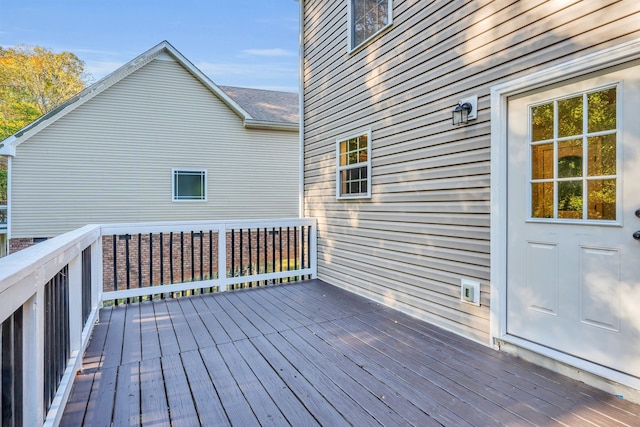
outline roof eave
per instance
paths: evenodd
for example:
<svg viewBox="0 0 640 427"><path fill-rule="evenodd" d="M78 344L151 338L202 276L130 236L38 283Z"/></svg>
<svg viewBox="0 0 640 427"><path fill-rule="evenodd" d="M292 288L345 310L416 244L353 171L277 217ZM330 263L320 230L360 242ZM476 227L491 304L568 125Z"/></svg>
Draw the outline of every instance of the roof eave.
<svg viewBox="0 0 640 427"><path fill-rule="evenodd" d="M263 121L251 119L245 119L244 123L244 127L248 129L274 130L294 132L299 132L299 124L297 123L272 122L268 121Z"/></svg>

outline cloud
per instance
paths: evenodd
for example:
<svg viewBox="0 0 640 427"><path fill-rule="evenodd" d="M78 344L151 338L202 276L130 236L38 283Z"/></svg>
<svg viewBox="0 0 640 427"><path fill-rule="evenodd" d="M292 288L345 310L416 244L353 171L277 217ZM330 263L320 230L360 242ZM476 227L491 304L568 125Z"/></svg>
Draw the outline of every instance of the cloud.
<svg viewBox="0 0 640 427"><path fill-rule="evenodd" d="M285 49L277 48L273 48L271 49L248 49L241 51L245 54L257 56L276 57L288 57L297 56L297 53Z"/></svg>

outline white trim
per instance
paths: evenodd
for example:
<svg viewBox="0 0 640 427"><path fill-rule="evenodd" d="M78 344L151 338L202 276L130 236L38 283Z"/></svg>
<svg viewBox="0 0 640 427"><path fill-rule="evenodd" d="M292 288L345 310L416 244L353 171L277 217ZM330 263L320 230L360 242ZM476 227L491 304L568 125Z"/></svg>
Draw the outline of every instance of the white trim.
<svg viewBox="0 0 640 427"><path fill-rule="evenodd" d="M304 101L304 16L304 0L299 0L299 7L299 78L299 134L299 212L298 214L300 218L304 218L304 196L304 166L305 162L304 115L305 102Z"/></svg>
<svg viewBox="0 0 640 427"><path fill-rule="evenodd" d="M372 154L372 132L371 128L367 128L367 129L336 138L336 200L367 199L371 198L372 179L371 175L372 169L371 152ZM365 135L367 136L367 162L346 166L340 166L340 143L347 140L360 137ZM341 180L340 173L344 170L360 168L365 165L367 169L367 189L366 193L351 194L345 195L341 195Z"/></svg>
<svg viewBox="0 0 640 427"><path fill-rule="evenodd" d="M507 142L507 125L508 97L525 92L634 60L640 59L640 38L611 48L593 53L505 83L499 84L491 88L491 253L490 263L491 267L491 279L490 343L496 345L498 340L510 342L516 341L521 345L552 359L563 361L590 372L632 387L638 387L638 379L604 368L599 365L561 354L558 352L532 343L519 341L508 335L506 329L507 307L506 292L507 270Z"/></svg>
<svg viewBox="0 0 640 427"><path fill-rule="evenodd" d="M12 227L12 156L8 156L7 161L7 230L6 235L7 243L7 254L9 254L9 240L11 239Z"/></svg>
<svg viewBox="0 0 640 427"><path fill-rule="evenodd" d="M388 28L393 25L393 0L387 0L388 5L387 7L388 11L387 16L387 24L378 29L374 34L363 40L360 44L356 45L353 44L353 22L352 18L353 2L355 0L348 0L347 19L347 51L350 53L354 52L358 50L376 37Z"/></svg>
<svg viewBox="0 0 640 427"><path fill-rule="evenodd" d="M172 201L177 203L188 202L208 202L208 170L201 168L172 168L172 172L171 176L172 180ZM176 192L177 190L175 184L176 178L176 174L180 173L199 174L202 178L202 173L204 173L203 192L203 198L192 199L184 198L178 198Z"/></svg>

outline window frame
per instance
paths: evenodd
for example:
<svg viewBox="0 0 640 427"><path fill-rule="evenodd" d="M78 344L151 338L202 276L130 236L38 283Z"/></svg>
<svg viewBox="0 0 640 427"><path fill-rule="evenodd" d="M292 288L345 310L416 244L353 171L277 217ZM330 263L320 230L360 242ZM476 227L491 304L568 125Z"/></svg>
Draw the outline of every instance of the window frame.
<svg viewBox="0 0 640 427"><path fill-rule="evenodd" d="M207 202L208 198L208 170L201 168L190 168L187 167L183 168L172 168L172 202ZM202 193L203 193L201 198L184 198L178 197L177 193L176 180L180 173L198 174L201 176L202 186Z"/></svg>
<svg viewBox="0 0 640 427"><path fill-rule="evenodd" d="M350 133L350 134L336 138L336 200L343 200L366 199L371 199L371 183L372 179L371 175L372 167L371 163L372 141L372 132L370 128L358 132ZM343 166L340 165L340 158L341 154L340 149L340 144L351 139L357 138L363 136L367 136L367 161L349 165ZM341 173L346 170L360 168L362 167L366 167L367 173L366 193L348 194L342 194L342 184Z"/></svg>
<svg viewBox="0 0 640 427"><path fill-rule="evenodd" d="M526 174L527 184L526 190L527 216L526 222L538 223L588 225L621 226L623 217L622 204L621 178L620 173L622 166L621 141L622 123L622 83L618 81L604 84L598 84L564 94L560 96L538 101L527 106L527 143L529 147L527 155L527 170ZM604 131L594 132L588 132L586 121L586 116L583 116L583 131L579 136L558 137L558 123L557 102L581 96L585 97L592 93L614 88L617 90L616 105L616 128ZM582 142L583 162L587 159L588 139L593 136L603 136L606 135L616 135L616 173L612 175L599 175L589 176L583 167L581 177L558 177L558 160L558 143L579 138ZM612 220L602 219L592 219L588 217L588 190L588 181L614 179L616 183L616 219ZM583 206L581 218L560 218L558 214L558 182L577 182L582 181L582 200ZM551 139L532 142L532 108L549 103L554 103L554 126L553 135ZM534 179L532 169L532 146L545 144L549 142L553 143L553 162L554 174L553 178L543 179ZM532 183L550 182L554 184L553 195L553 217L547 218L533 216L533 196ZM583 101L583 113L588 111L586 101Z"/></svg>
<svg viewBox="0 0 640 427"><path fill-rule="evenodd" d="M350 53L355 51L374 39L393 24L393 0L387 0L387 23L381 27L374 33L356 45L355 43L354 30L355 32L354 20L355 16L353 12L354 4L355 0L349 0L348 3L347 15L348 37L347 36L348 50Z"/></svg>

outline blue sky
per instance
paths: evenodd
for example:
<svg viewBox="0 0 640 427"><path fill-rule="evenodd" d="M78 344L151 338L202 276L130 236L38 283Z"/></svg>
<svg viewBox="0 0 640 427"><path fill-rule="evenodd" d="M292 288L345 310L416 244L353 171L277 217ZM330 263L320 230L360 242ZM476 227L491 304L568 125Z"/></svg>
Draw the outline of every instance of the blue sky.
<svg viewBox="0 0 640 427"><path fill-rule="evenodd" d="M82 0L0 0L0 46L7 47L23 44L47 47L55 52L71 51L84 61L86 69L97 80L164 40L169 42L217 84L298 92L298 2L291 0L110 0L106 1Z"/></svg>

